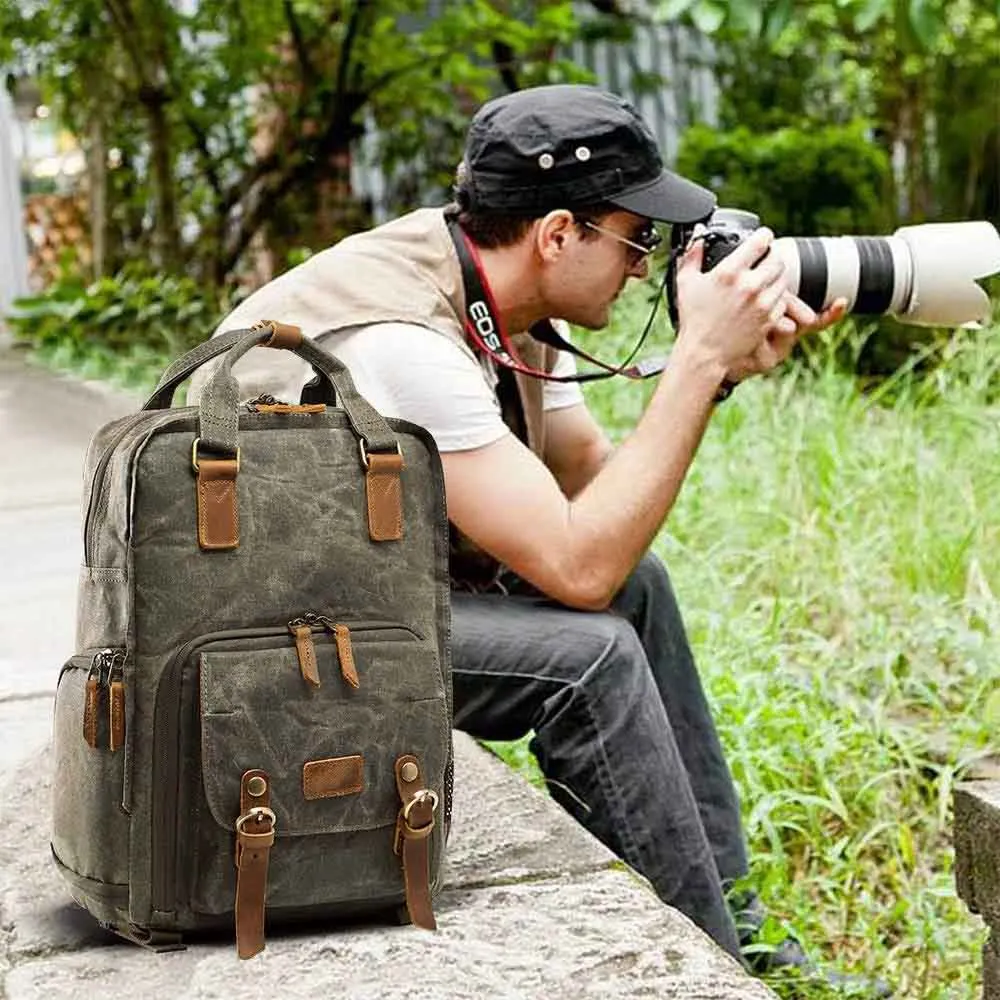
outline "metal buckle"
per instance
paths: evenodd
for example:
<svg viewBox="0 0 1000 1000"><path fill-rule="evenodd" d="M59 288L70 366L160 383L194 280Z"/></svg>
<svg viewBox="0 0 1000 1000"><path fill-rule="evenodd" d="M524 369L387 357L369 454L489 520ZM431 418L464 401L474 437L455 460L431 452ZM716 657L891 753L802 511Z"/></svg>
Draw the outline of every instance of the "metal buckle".
<svg viewBox="0 0 1000 1000"><path fill-rule="evenodd" d="M439 801L438 795L434 791L426 789L422 789L417 791L398 813L394 832L393 849L395 855L400 855L404 838L408 835L415 835L422 832L429 836L435 825L434 814L437 809ZM431 801L432 815L430 822L422 827L413 827L410 823L410 813L414 806L425 801L429 797Z"/></svg>
<svg viewBox="0 0 1000 1000"><path fill-rule="evenodd" d="M369 457L364 438L360 438L358 443L362 464L365 469L369 469ZM395 449L395 454L402 456L401 446L397 441ZM390 454L393 452L377 452L374 454Z"/></svg>
<svg viewBox="0 0 1000 1000"><path fill-rule="evenodd" d="M235 825L235 829L237 833L242 833L244 825L252 819L264 818L270 821L272 830L276 824L276 815L270 808L257 806L252 808L245 814L238 818Z"/></svg>
<svg viewBox="0 0 1000 1000"><path fill-rule="evenodd" d="M412 809L415 805L422 804L430 797L432 815L437 809L439 802L438 795L432 790L422 789L417 791L402 809L402 818L407 827L412 830L422 828L413 828L410 823L410 814Z"/></svg>
<svg viewBox="0 0 1000 1000"><path fill-rule="evenodd" d="M200 441L200 437L195 437L192 446L192 468L197 475L199 469L199 464L197 451ZM236 464L236 471L238 474L240 470L241 452L239 445L236 450L235 458Z"/></svg>

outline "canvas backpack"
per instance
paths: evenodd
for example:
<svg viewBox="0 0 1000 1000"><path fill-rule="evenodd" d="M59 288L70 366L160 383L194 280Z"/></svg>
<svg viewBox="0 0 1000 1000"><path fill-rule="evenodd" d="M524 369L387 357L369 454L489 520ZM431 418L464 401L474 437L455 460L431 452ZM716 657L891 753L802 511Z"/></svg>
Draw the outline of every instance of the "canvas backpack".
<svg viewBox="0 0 1000 1000"><path fill-rule="evenodd" d="M52 854L75 899L105 925L151 948L179 947L184 932L235 925L239 955L247 957L262 949L264 921L323 919L399 911L420 926L434 927L431 897L437 891L450 816L452 771L447 525L440 460L430 434L407 421L384 419L358 394L344 365L291 327L270 322L209 340L170 366L142 410L99 429L85 458L84 555L79 592L77 652L61 670L55 701ZM323 401L314 404L240 403L231 363L255 345L292 350L313 366ZM170 408L175 388L203 362L225 352L197 407Z"/></svg>

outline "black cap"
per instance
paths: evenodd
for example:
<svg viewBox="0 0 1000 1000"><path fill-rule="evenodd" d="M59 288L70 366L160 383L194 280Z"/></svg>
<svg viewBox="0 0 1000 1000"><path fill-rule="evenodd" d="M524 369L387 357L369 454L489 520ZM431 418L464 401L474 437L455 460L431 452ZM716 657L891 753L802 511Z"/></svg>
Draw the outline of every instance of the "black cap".
<svg viewBox="0 0 1000 1000"><path fill-rule="evenodd" d="M708 218L717 202L712 192L665 169L652 132L626 100L595 87L582 85L552 85L515 92L490 101L478 110L469 128L464 157L458 173L457 194L461 205L485 213L517 215L541 215L554 209L582 207L605 202L658 221L690 224Z"/></svg>

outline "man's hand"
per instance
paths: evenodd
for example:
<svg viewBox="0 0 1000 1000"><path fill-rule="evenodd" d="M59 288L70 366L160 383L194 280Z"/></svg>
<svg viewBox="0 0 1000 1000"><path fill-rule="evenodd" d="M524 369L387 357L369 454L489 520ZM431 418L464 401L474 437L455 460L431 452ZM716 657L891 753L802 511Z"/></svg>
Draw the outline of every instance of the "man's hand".
<svg viewBox="0 0 1000 1000"><path fill-rule="evenodd" d="M701 272L704 243L696 238L681 260L678 270L678 307L680 315L678 343L713 362L722 364L727 381L738 382L750 376L770 371L786 359L802 335L823 329L842 318L847 308L847 301L840 298L820 314L788 290L784 264L768 252L774 237L769 229L763 227L757 230L709 272Z"/></svg>
<svg viewBox="0 0 1000 1000"><path fill-rule="evenodd" d="M800 338L805 334L822 330L843 318L847 310L847 299L837 298L829 307L818 314L802 300L790 293L785 293L785 311L759 345L755 351L731 365L727 372L726 379L732 382L739 382L751 376L768 372L786 360Z"/></svg>
<svg viewBox="0 0 1000 1000"><path fill-rule="evenodd" d="M717 371L720 378L760 350L765 358L768 354L767 337L773 333L789 336L795 331L795 322L786 319L788 289L784 261L767 253L775 236L768 228L759 228L709 272L701 272L705 243L696 238L682 258L677 273L678 336L675 352L679 350L706 370Z"/></svg>

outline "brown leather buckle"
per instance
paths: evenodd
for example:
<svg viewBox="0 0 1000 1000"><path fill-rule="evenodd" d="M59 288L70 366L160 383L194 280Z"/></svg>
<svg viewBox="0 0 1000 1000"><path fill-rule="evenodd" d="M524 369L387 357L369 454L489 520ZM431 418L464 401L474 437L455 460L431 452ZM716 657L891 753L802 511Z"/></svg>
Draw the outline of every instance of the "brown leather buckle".
<svg viewBox="0 0 1000 1000"><path fill-rule="evenodd" d="M397 818L394 839L394 852L397 856L401 853L403 839L423 840L429 837L435 826L434 814L438 808L439 797L433 790L425 789L417 790L406 804L401 808ZM429 799L431 807L431 820L423 826L417 827L411 826L410 819L413 808L424 805Z"/></svg>
<svg viewBox="0 0 1000 1000"><path fill-rule="evenodd" d="M250 838L271 836L273 838L276 821L276 815L272 809L265 807L253 807L249 811L238 818L235 825L236 832L242 836ZM263 833L252 834L248 834L243 830L243 826L252 819L261 819L261 818L269 820L271 824L270 830Z"/></svg>
<svg viewBox="0 0 1000 1000"><path fill-rule="evenodd" d="M439 803L439 797L435 791L427 789L419 789L413 796L407 804L403 807L402 811L404 823L409 827L409 822L411 813L414 807L421 804L430 798L432 815L436 811ZM433 825L433 821L428 825ZM417 829L426 829L424 827Z"/></svg>
<svg viewBox="0 0 1000 1000"><path fill-rule="evenodd" d="M237 948L240 959L250 958L265 947L265 917L269 856L275 841L276 816L270 805L269 776L261 769L250 769L242 775L240 786L240 814L235 822L236 844L235 861L237 870L234 913Z"/></svg>

